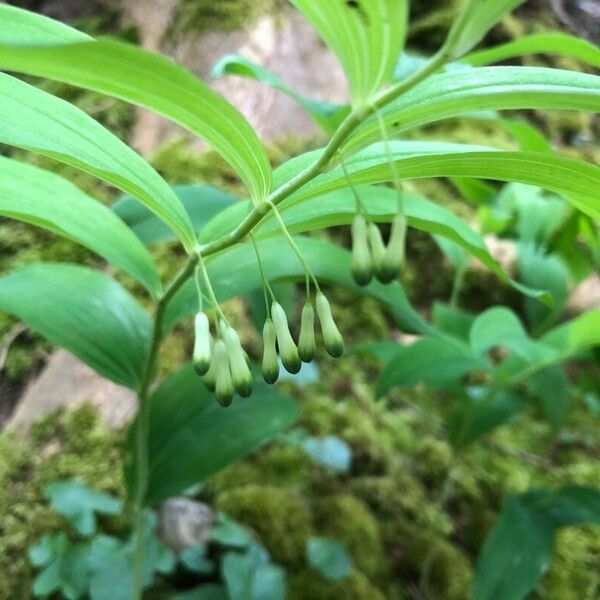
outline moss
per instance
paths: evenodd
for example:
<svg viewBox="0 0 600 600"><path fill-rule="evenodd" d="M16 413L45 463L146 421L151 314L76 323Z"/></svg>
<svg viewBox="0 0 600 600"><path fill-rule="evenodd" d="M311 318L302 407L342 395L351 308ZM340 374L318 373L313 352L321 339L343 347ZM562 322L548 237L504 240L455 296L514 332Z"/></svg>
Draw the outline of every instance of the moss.
<svg viewBox="0 0 600 600"><path fill-rule="evenodd" d="M242 28L250 28L262 15L276 13L285 4L280 0L182 0L175 29L193 30L198 32L211 31L222 31L227 32Z"/></svg>
<svg viewBox="0 0 600 600"><path fill-rule="evenodd" d="M548 572L543 581L543 597L549 600L592 600L600 597L600 528L589 527L571 527L563 529L558 533L555 545L555 551Z"/></svg>
<svg viewBox="0 0 600 600"><path fill-rule="evenodd" d="M418 444L415 455L415 470L419 477L426 482L433 482L442 480L450 465L452 458L452 450L446 442L433 438L428 437L421 440Z"/></svg>
<svg viewBox="0 0 600 600"><path fill-rule="evenodd" d="M65 522L49 506L43 494L44 485L59 479L81 478L93 488L124 497L124 486L121 476L121 461L120 450L123 440L122 433L107 431L99 422L95 410L87 405L70 413L53 415L40 421L34 426L30 439L25 439L15 432L5 432L0 435L0 523L0 598L28 598L32 575L32 571L27 561L26 550L44 534L65 528ZM121 518L102 522L105 530L119 530L123 525Z"/></svg>
<svg viewBox="0 0 600 600"><path fill-rule="evenodd" d="M271 554L275 562L290 567L297 567L303 563L306 544L312 532L312 520L309 506L303 497L294 492L268 485L248 485L222 493L216 499L217 508L252 529Z"/></svg>
<svg viewBox="0 0 600 600"><path fill-rule="evenodd" d="M327 581L311 570L305 570L297 575L292 575L288 581L289 589L288 600L341 600L383 600L387 597L378 589L361 573L354 571L345 579L339 582L331 582Z"/></svg>
<svg viewBox="0 0 600 600"><path fill-rule="evenodd" d="M371 580L376 582L386 578L388 565L377 520L363 502L348 494L340 494L326 497L318 502L315 507L315 528L319 536L328 537L342 541L347 547L358 570L363 573Z"/></svg>

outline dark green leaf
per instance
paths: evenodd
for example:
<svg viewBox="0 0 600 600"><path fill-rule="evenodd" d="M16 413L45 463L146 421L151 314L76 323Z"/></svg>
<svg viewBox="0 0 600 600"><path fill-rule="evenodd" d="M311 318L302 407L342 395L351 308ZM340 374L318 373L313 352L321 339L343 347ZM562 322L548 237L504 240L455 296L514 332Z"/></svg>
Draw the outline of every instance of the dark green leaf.
<svg viewBox="0 0 600 600"><path fill-rule="evenodd" d="M205 544L198 544L198 545L187 547L181 552L179 557L181 562L187 570L201 574L209 574L213 572L215 568L214 562L207 558L207 548Z"/></svg>
<svg viewBox="0 0 600 600"><path fill-rule="evenodd" d="M526 383L528 391L538 398L543 413L551 425L554 431L558 431L564 422L568 412L570 402L569 393L569 382L564 371L561 367L555 366L539 371L531 376Z"/></svg>
<svg viewBox="0 0 600 600"><path fill-rule="evenodd" d="M449 383L458 381L470 371L490 368L486 362L472 353L467 345L457 340L442 338L425 337L408 346L400 346L397 352L383 370L379 378L377 386L377 396L383 395L392 388L397 386L408 387L420 382L433 386L444 386Z"/></svg>
<svg viewBox="0 0 600 600"><path fill-rule="evenodd" d="M251 400L237 401L227 409L222 408L204 386L192 367L188 366L165 381L150 399L150 480L146 503L153 505L192 486L229 464L243 457L291 425L298 416L298 406L294 400L261 383L257 383ZM133 472L128 472L128 483L131 490L134 486Z"/></svg>
<svg viewBox="0 0 600 600"><path fill-rule="evenodd" d="M0 309L16 316L54 344L66 348L102 375L120 384L136 389L140 383L150 345L151 323L147 314L133 298L115 281L102 273L82 267L66 264L40 263L22 267L0 280Z"/></svg>
<svg viewBox="0 0 600 600"><path fill-rule="evenodd" d="M470 394L464 398L464 405L459 408L450 416L449 425L450 440L453 446L459 450L471 444L507 422L527 406L526 400L509 389L498 392L490 396L486 394L487 389L483 388L479 394Z"/></svg>
<svg viewBox="0 0 600 600"><path fill-rule="evenodd" d="M220 514L218 524L211 532L211 540L221 545L236 548L247 548L252 542L252 537L245 527L223 514Z"/></svg>
<svg viewBox="0 0 600 600"><path fill-rule="evenodd" d="M554 523L546 517L532 512L518 497L510 496L501 512L494 528L485 543L478 559L472 595L473 600L521 600L535 587L549 563L553 547Z"/></svg>
<svg viewBox="0 0 600 600"><path fill-rule="evenodd" d="M462 340L468 342L471 328L475 319L475 315L458 308L445 304L435 302L432 311L432 323L436 328L445 333Z"/></svg>
<svg viewBox="0 0 600 600"><path fill-rule="evenodd" d="M173 186L173 190L188 214L194 227L197 232L219 213L229 207L237 203L239 199L224 191L207 185L197 184ZM147 246L172 241L176 239L172 231L159 219L143 205L139 203L132 196L123 196L111 206L113 210L134 232Z"/></svg>

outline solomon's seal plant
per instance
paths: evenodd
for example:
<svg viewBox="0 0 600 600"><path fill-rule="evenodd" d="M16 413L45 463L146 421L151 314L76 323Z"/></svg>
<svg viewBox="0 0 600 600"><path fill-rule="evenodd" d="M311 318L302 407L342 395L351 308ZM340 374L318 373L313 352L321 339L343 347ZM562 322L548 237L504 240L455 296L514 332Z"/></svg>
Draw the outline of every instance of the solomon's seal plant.
<svg viewBox="0 0 600 600"><path fill-rule="evenodd" d="M406 132L445 119L507 109L555 109L599 112L600 78L590 74L535 67L489 66L503 53L469 54L492 27L523 0L464 0L441 49L397 81L394 70L405 46L408 0L291 0L339 60L347 77L352 102L343 106L316 103L295 93L271 74L243 58L228 57L216 69L217 74L236 73L262 79L284 91L306 108L328 137L323 147L296 157L273 170L256 132L234 107L189 72L164 57L109 38L97 40L54 21L4 4L0 5L0 70L47 78L98 92L154 111L207 141L229 163L247 190L248 198L232 204L230 196L212 189L213 199L222 210L197 211L204 198L188 199L169 186L146 161L81 110L8 73L0 73L0 143L55 159L92 175L129 195L110 210L58 174L0 157L0 215L36 225L80 243L135 279L147 293L151 314L108 273L75 265L52 263L26 265L0 279L0 308L14 315L54 343L71 351L102 375L135 391L140 406L131 434L127 481L136 534L132 598L141 598L144 581L144 510L170 495L180 493L290 424L297 414L294 402L255 380L238 335L221 308L222 301L263 287L265 299L262 368L265 382L276 382L280 363L292 374L315 355L315 315L318 319L325 350L335 358L344 352L344 344L321 284L338 284L379 299L392 311L400 328L416 334L431 334L431 328L409 304L397 279L405 259L405 238L408 225L453 242L523 294L549 302L550 294L510 278L492 257L479 234L448 209L402 189L405 179L446 177L464 184L480 179L536 185L562 196L591 222L600 216L600 168L594 164L527 147L512 152L486 146L420 140ZM195 345L190 365L157 386L156 376L162 341L177 323L195 315ZM161 241L178 240L187 256L173 280L162 282L149 248L158 240L139 221L158 223ZM269 282L292 279L305 282L306 298L296 343L288 316ZM301 233L344 223L352 227L353 253ZM196 372L227 410L193 402L204 393ZM193 421L196 435L177 436L176 427ZM578 49L583 59L598 60L593 48ZM205 445L216 428L221 435L217 442ZM392 223L387 242L379 226ZM248 397L254 388L253 399L237 402L234 395ZM196 457L213 454L211 464Z"/></svg>

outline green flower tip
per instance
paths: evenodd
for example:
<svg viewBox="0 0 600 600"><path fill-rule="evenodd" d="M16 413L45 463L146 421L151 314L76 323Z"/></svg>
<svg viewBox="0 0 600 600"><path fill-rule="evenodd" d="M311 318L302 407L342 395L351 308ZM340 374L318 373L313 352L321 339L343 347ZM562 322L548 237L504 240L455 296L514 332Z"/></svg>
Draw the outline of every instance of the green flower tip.
<svg viewBox="0 0 600 600"><path fill-rule="evenodd" d="M274 324L279 351L284 367L289 373L294 374L299 373L302 363L298 354L298 350L290 332L286 315L284 310L279 303L273 302L271 309L272 320Z"/></svg>
<svg viewBox="0 0 600 600"><path fill-rule="evenodd" d="M336 325L332 315L330 305L326 297L319 291L316 296L316 308L320 323L325 347L329 355L335 358L340 357L344 352L344 343L343 338Z"/></svg>
<svg viewBox="0 0 600 600"><path fill-rule="evenodd" d="M226 343L220 339L215 343L214 352L215 374L216 381L215 394L220 404L225 407L230 405L233 399L234 391L234 387Z"/></svg>
<svg viewBox="0 0 600 600"><path fill-rule="evenodd" d="M208 317L205 313L201 312L196 315L195 322L195 341L193 355L193 367L200 376L204 376L209 370L211 363L211 359L212 337L210 333L210 329Z"/></svg>
<svg viewBox="0 0 600 600"><path fill-rule="evenodd" d="M362 286L366 285L371 281L373 266L368 242L366 221L362 215L356 215L353 220L351 229L352 237L352 257L351 270L353 278L357 284Z"/></svg>
<svg viewBox="0 0 600 600"><path fill-rule="evenodd" d="M380 279L384 283L389 283L398 277L404 263L407 225L406 217L399 214L394 217L389 242L387 247Z"/></svg>
<svg viewBox="0 0 600 600"><path fill-rule="evenodd" d="M300 358L303 362L308 363L312 361L315 355L316 347L314 329L314 310L312 305L310 302L306 302L302 310L301 323L298 347L298 353Z"/></svg>
<svg viewBox="0 0 600 600"><path fill-rule="evenodd" d="M224 331L223 338L229 357L230 369L233 382L236 392L241 396L246 398L251 395L253 387L253 379L238 334L234 328L227 326Z"/></svg>
<svg viewBox="0 0 600 600"><path fill-rule="evenodd" d="M265 322L263 328L263 340L264 348L263 352L262 369L263 377L266 383L270 384L274 384L277 380L279 376L279 364L277 356L276 341L276 332L275 327L271 319L269 317Z"/></svg>

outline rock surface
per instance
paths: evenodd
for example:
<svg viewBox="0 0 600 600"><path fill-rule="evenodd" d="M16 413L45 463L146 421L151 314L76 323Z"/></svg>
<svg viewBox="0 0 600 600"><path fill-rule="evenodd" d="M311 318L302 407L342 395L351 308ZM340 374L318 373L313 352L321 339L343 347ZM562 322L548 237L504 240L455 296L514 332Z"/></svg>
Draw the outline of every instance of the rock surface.
<svg viewBox="0 0 600 600"><path fill-rule="evenodd" d="M63 350L58 350L52 356L39 378L28 387L8 425L25 431L37 419L61 408L74 408L86 402L97 407L102 418L107 425L116 428L130 421L135 413L137 402L133 392L102 378L71 354Z"/></svg>

